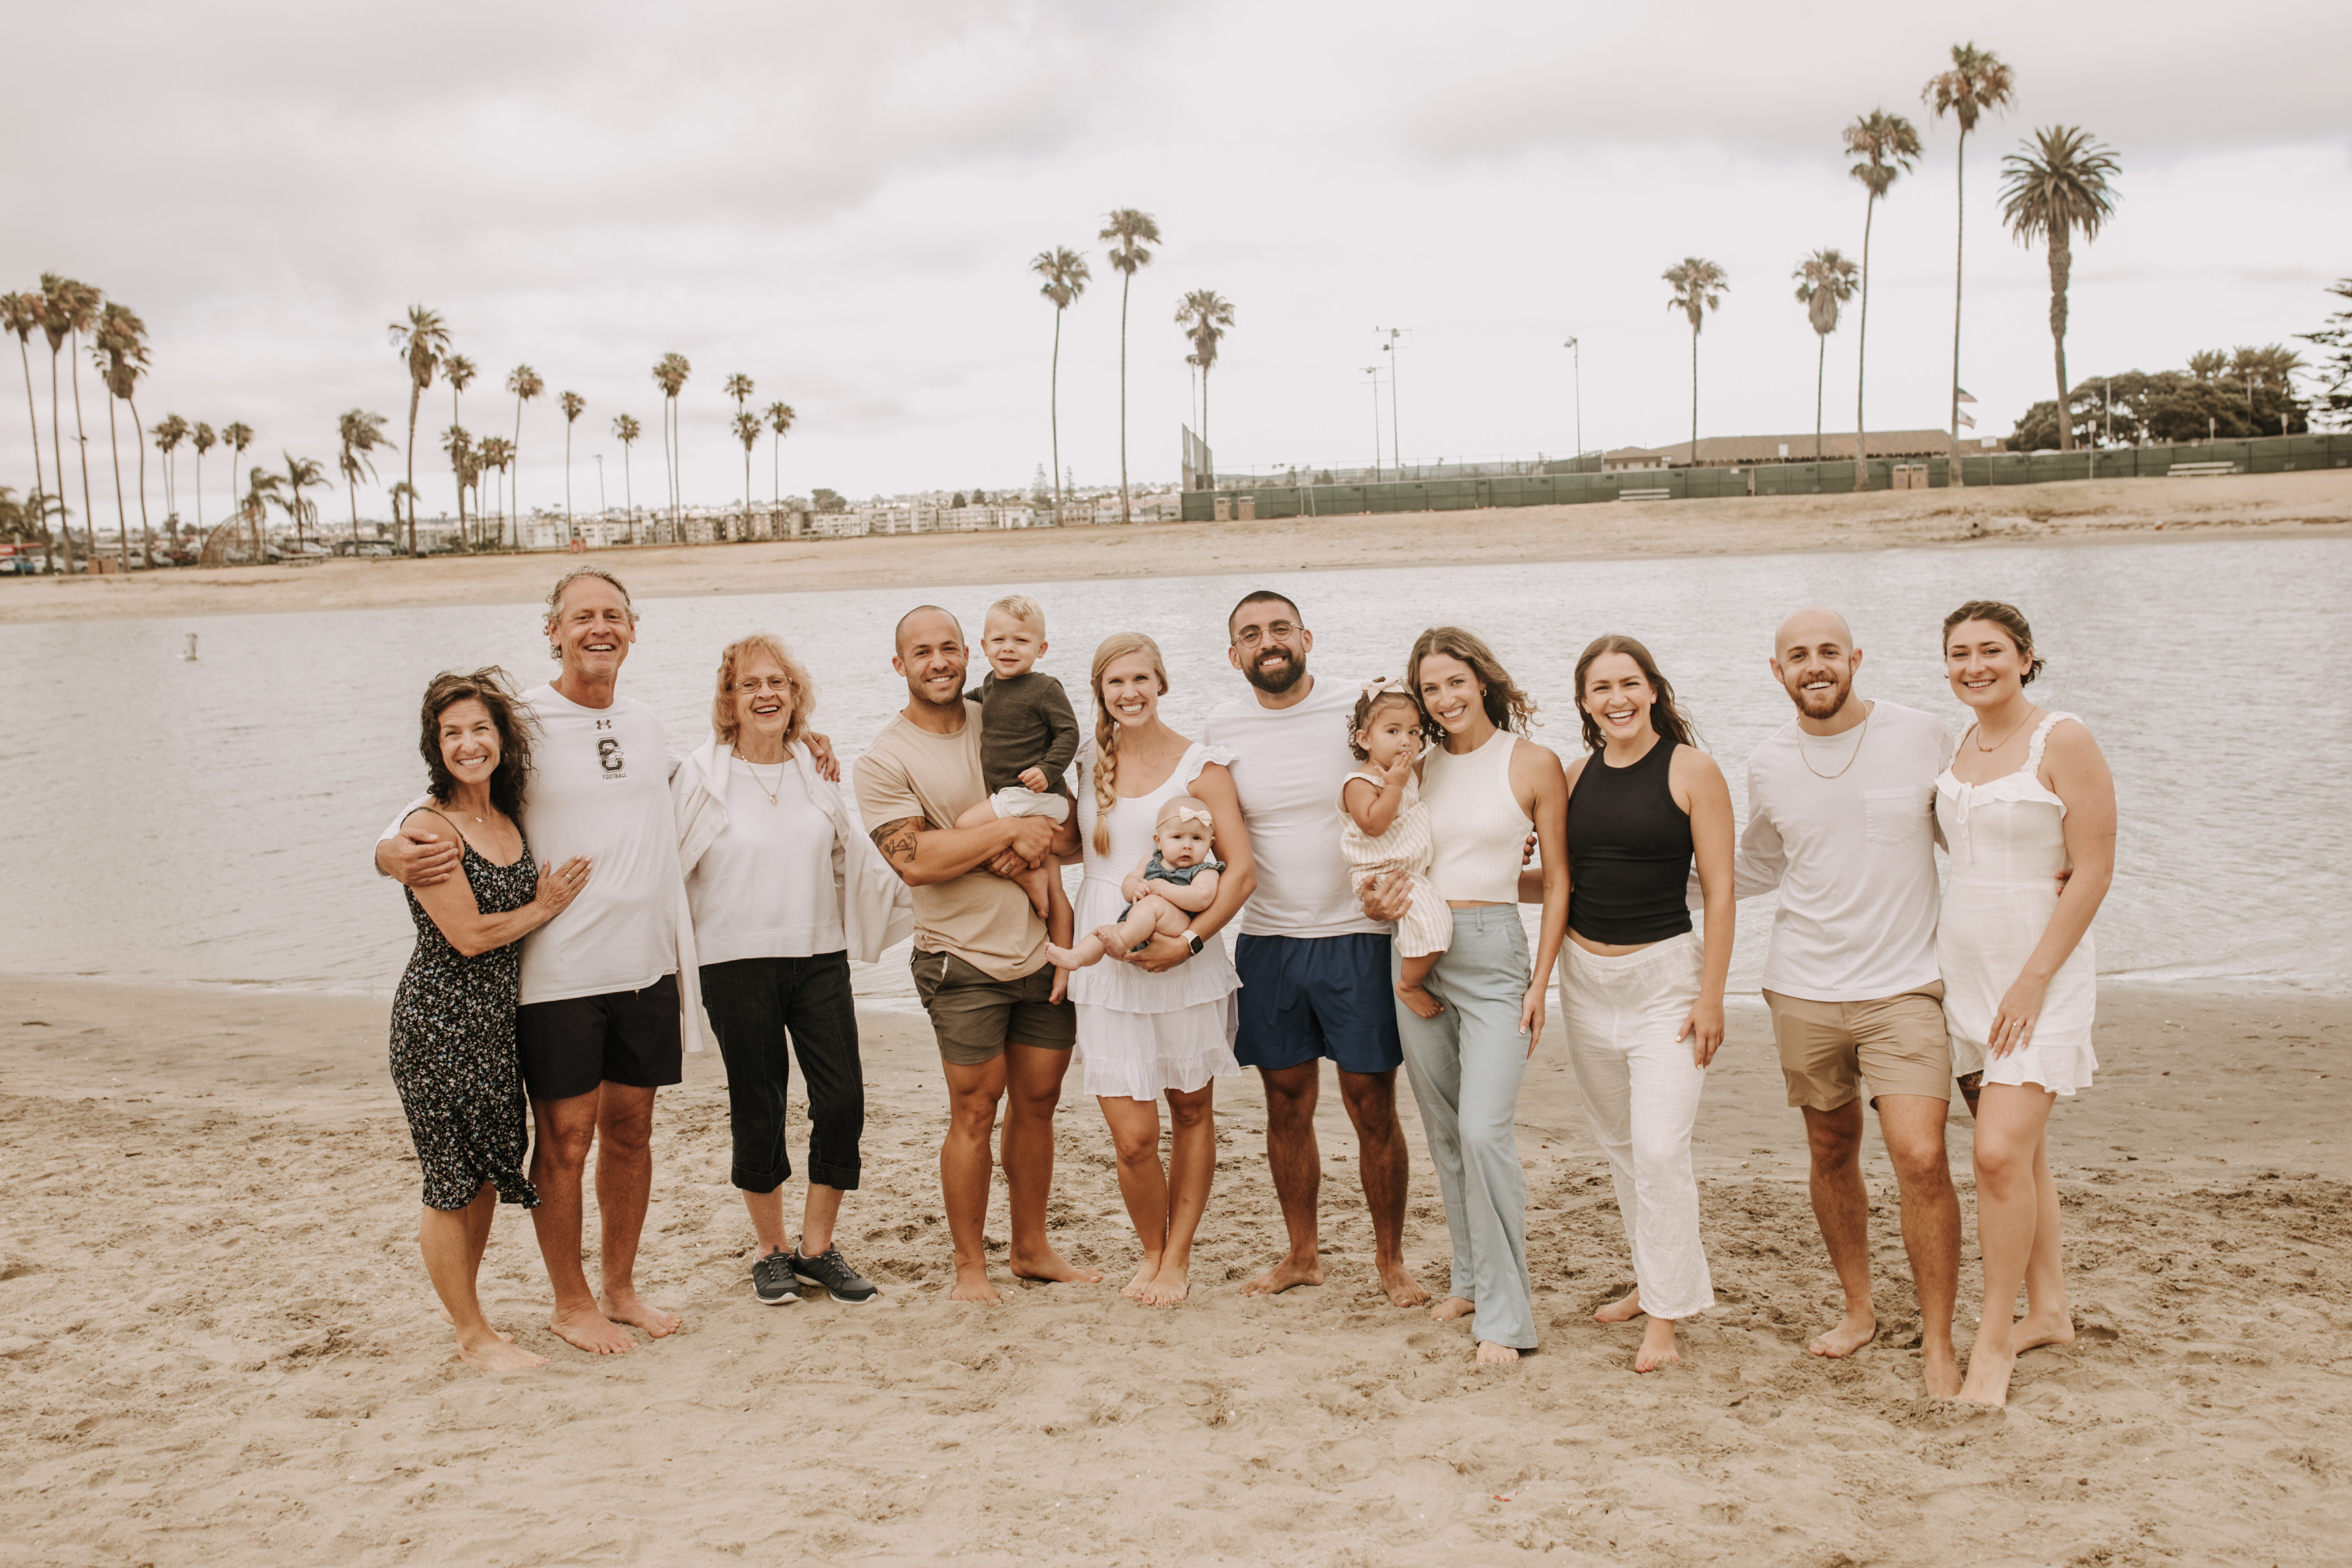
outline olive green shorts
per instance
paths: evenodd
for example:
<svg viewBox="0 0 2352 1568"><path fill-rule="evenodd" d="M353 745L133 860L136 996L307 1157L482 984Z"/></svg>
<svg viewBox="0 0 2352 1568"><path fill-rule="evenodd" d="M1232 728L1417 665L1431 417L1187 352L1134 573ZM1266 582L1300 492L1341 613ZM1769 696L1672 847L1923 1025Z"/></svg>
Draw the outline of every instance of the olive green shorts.
<svg viewBox="0 0 2352 1568"><path fill-rule="evenodd" d="M1059 1051L1072 1049L1076 1041L1076 1008L1067 1001L1049 1003L1055 971L1050 963L1024 977L1001 982L951 952L928 952L917 950L909 957L917 991L930 1018L942 1060L955 1066L978 1066L998 1058L1008 1042Z"/></svg>

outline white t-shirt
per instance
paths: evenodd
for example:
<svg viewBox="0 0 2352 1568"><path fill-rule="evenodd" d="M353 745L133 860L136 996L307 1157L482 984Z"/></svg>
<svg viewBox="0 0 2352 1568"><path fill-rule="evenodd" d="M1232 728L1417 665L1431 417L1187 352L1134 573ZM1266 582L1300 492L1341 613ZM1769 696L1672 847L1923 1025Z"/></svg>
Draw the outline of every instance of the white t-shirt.
<svg viewBox="0 0 2352 1568"><path fill-rule="evenodd" d="M1955 755L1955 740L1948 727L1927 714L1881 700L1871 707L1866 735L1858 728L1829 738L1808 736L1793 720L1755 749L1747 767L1749 816L1736 855L1736 892L1743 898L1778 889L1779 903L1762 983L1765 989L1800 999L1831 1002L1874 1000L1917 989L1939 978L1935 938L1940 898L1933 837L1935 780Z"/></svg>
<svg viewBox="0 0 2352 1568"><path fill-rule="evenodd" d="M698 959L704 964L757 958L796 958L839 952L847 946L834 867L836 836L831 817L810 797L798 764L789 757L780 765L758 765L730 756L724 798L729 826L710 844L687 879Z"/></svg>
<svg viewBox="0 0 2352 1568"><path fill-rule="evenodd" d="M1348 732L1358 694L1356 686L1320 679L1304 700L1286 709L1265 709L1254 694L1223 703L1211 712L1203 735L1206 744L1233 753L1229 767L1249 836L1256 879L1255 889L1237 919L1241 935L1316 938L1354 933L1387 934L1393 927L1367 918L1352 889L1341 845L1340 792L1347 778L1363 765L1349 750Z"/></svg>
<svg viewBox="0 0 2352 1568"><path fill-rule="evenodd" d="M603 710L582 707L543 684L521 695L540 723L522 825L535 858L545 867L582 854L593 861L588 885L570 907L524 940L520 1001L529 1004L642 988L677 970L675 926L680 870L669 782L673 763L662 727L648 705L623 696Z"/></svg>

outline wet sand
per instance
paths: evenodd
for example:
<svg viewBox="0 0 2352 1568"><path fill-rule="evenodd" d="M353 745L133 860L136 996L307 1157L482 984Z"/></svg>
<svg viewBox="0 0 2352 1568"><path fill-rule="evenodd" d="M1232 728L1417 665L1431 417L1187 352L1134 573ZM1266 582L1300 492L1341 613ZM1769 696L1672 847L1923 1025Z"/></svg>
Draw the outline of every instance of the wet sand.
<svg viewBox="0 0 2352 1568"><path fill-rule="evenodd" d="M0 976L0 1142L13 1197L0 1237L1 1451L0 1563L125 1564L831 1561L1481 1563L1537 1552L1561 1564L2316 1563L2341 1560L2341 1489L2352 1467L2350 1000L2112 985L2103 998L2100 1082L2053 1121L2079 1342L2024 1356L2006 1413L1970 1413L1924 1399L1885 1156L1869 1159L1883 1330L1877 1344L1839 1364L1803 1353L1837 1300L1805 1198L1801 1124L1783 1102L1761 1007L1740 999L1701 1115L1696 1149L1719 1307L1686 1326L1683 1363L1643 1378L1629 1370L1640 1326L1599 1327L1587 1313L1630 1282L1622 1232L1554 1033L1539 1054L1519 1109L1542 1352L1506 1373L1474 1370L1465 1331L1391 1309L1372 1287L1352 1137L1331 1093L1323 1109L1327 1285L1258 1301L1237 1292L1281 1247L1253 1080L1221 1084L1220 1169L1188 1304L1154 1312L1116 1296L1134 1258L1097 1108L1072 1093L1059 1118L1055 1239L1112 1284L1004 1289L1002 1308L953 1306L934 1163L945 1094L920 1017L868 1011L866 1181L845 1209L842 1244L886 1289L876 1305L760 1307L749 1296L750 1229L729 1185L722 1068L709 1053L658 1103L656 1187L639 1279L687 1328L627 1357L597 1362L554 1341L528 1216L500 1213L483 1283L494 1321L552 1362L540 1372L487 1379L454 1363L415 1250L416 1168L385 1072L382 999ZM1443 1286L1444 1221L1407 1095L1414 1159L1407 1255L1425 1283ZM1962 1341L1977 1317L1973 1245L1963 1260ZM1965 1120L1951 1149L1969 1204Z"/></svg>
<svg viewBox="0 0 2352 1568"><path fill-rule="evenodd" d="M1247 522L1170 524L601 551L584 556L619 574L637 598L877 587L910 580L940 586L1429 564L1467 564L2040 542L2307 535L2352 530L2352 469L2205 479L2121 480L1833 496L1579 505ZM538 602L570 558L555 552L474 558L325 561L299 566L172 570L115 577L0 579L0 623Z"/></svg>

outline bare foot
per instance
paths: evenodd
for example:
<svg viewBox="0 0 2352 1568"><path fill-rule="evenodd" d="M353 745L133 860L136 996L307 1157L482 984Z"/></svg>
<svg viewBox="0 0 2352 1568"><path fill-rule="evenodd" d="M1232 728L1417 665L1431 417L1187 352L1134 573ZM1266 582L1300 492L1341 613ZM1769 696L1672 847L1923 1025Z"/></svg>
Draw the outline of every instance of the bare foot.
<svg viewBox="0 0 2352 1568"><path fill-rule="evenodd" d="M1845 1357L1871 1343L1877 1331L1877 1323L1874 1312L1858 1313L1849 1309L1836 1325L1812 1340L1808 1346L1809 1352L1815 1356L1833 1359Z"/></svg>
<svg viewBox="0 0 2352 1568"><path fill-rule="evenodd" d="M1487 1341L1479 1341L1476 1349L1476 1362L1483 1365L1503 1365L1516 1363L1520 1358L1521 1352L1516 1349Z"/></svg>
<svg viewBox="0 0 2352 1568"><path fill-rule="evenodd" d="M1399 1261L1377 1263L1376 1268L1382 1288L1394 1306L1403 1308L1423 1305L1431 1300L1430 1293L1421 1286Z"/></svg>
<svg viewBox="0 0 2352 1568"><path fill-rule="evenodd" d="M956 1268L956 1281L948 1297L949 1300L996 1304L1002 1299L987 1277L984 1265L965 1266L960 1265Z"/></svg>
<svg viewBox="0 0 2352 1568"><path fill-rule="evenodd" d="M1425 1019L1437 1018L1443 1011L1443 1003L1424 987L1399 983L1394 988L1395 994L1417 1016Z"/></svg>
<svg viewBox="0 0 2352 1568"><path fill-rule="evenodd" d="M1189 1268L1183 1265L1162 1263L1158 1271L1146 1285L1139 1299L1146 1306L1171 1306L1182 1302L1189 1293Z"/></svg>
<svg viewBox="0 0 2352 1568"><path fill-rule="evenodd" d="M1664 1365L1678 1363L1680 1359L1675 1339L1675 1321L1652 1318L1646 1326L1643 1341L1635 1357L1634 1369L1638 1373L1647 1373Z"/></svg>
<svg viewBox="0 0 2352 1568"><path fill-rule="evenodd" d="M1244 1296L1275 1295L1302 1285L1318 1286L1325 1282L1319 1258L1304 1264L1288 1256L1243 1288Z"/></svg>
<svg viewBox="0 0 2352 1568"><path fill-rule="evenodd" d="M550 1326L552 1331L573 1347L595 1355L623 1354L636 1349L636 1342L620 1326L592 1307L566 1312L559 1310L551 1316Z"/></svg>
<svg viewBox="0 0 2352 1568"><path fill-rule="evenodd" d="M1441 1322L1456 1321L1471 1314L1475 1310L1475 1304L1468 1299L1450 1295L1437 1302L1429 1314L1432 1321Z"/></svg>
<svg viewBox="0 0 2352 1568"><path fill-rule="evenodd" d="M1156 1256L1148 1256L1129 1283L1121 1289L1119 1293L1123 1296L1139 1300L1144 1299L1144 1289L1160 1268L1160 1258Z"/></svg>
<svg viewBox="0 0 2352 1568"><path fill-rule="evenodd" d="M1965 1379L1956 1397L1960 1401L1997 1407L2004 1406L2015 1359L2015 1353L1989 1348L1979 1343L1972 1350Z"/></svg>
<svg viewBox="0 0 2352 1568"><path fill-rule="evenodd" d="M1594 1321L1606 1323L1626 1322L1642 1314L1639 1288L1616 1301L1604 1304L1592 1314Z"/></svg>
<svg viewBox="0 0 2352 1568"><path fill-rule="evenodd" d="M603 1303L604 1316L614 1322L629 1324L644 1331L652 1338L657 1339L674 1334L682 1325L682 1320L643 1300L632 1286L606 1289Z"/></svg>
<svg viewBox="0 0 2352 1568"><path fill-rule="evenodd" d="M1932 1398L1951 1398L1957 1395L1961 1386L1962 1380L1956 1356L1949 1343L1935 1347L1923 1347L1923 1363L1925 1391Z"/></svg>
<svg viewBox="0 0 2352 1568"><path fill-rule="evenodd" d="M2072 1343L2076 1337L2070 1312L2063 1309L2053 1311L2033 1310L2018 1321L2012 1331L2012 1349L2017 1353L2045 1345Z"/></svg>
<svg viewBox="0 0 2352 1568"><path fill-rule="evenodd" d="M460 1343L457 1352L458 1360L484 1372L505 1372L527 1370L545 1365L547 1359L511 1344L509 1335L499 1334L472 1347Z"/></svg>
<svg viewBox="0 0 2352 1568"><path fill-rule="evenodd" d="M1093 1283L1101 1281L1104 1276L1098 1271L1071 1265L1052 1249L1048 1248L1041 1254L1032 1256L1013 1255L1009 1261L1009 1270L1016 1278L1049 1283Z"/></svg>

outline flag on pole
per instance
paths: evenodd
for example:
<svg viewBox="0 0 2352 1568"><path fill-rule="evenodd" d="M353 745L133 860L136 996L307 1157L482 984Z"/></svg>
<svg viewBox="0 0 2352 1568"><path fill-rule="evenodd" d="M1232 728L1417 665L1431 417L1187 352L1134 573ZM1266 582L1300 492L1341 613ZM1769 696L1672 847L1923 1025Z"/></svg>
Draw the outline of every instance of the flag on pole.
<svg viewBox="0 0 2352 1568"><path fill-rule="evenodd" d="M1971 429L1975 428L1976 423L1972 416L1964 410L1957 414L1957 420L1959 425Z"/></svg>
<svg viewBox="0 0 2352 1568"><path fill-rule="evenodd" d="M1963 388L1956 388L1957 399L1959 403L1972 404L1979 401Z"/></svg>

